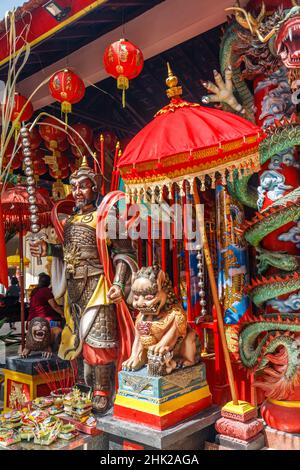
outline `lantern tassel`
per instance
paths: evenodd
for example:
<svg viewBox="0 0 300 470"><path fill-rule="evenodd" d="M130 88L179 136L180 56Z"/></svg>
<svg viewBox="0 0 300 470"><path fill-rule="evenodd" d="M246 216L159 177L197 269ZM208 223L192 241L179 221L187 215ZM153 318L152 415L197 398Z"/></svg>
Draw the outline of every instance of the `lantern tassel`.
<svg viewBox="0 0 300 470"><path fill-rule="evenodd" d="M125 93L127 88L128 90L129 86L129 82L128 78L122 75L119 75L117 79L117 88L122 90L122 105L124 109L126 104L125 99Z"/></svg>
<svg viewBox="0 0 300 470"><path fill-rule="evenodd" d="M14 130L14 134L15 140L16 142L18 138L18 134L21 128L21 125L19 121L14 121L13 124Z"/></svg>
<svg viewBox="0 0 300 470"><path fill-rule="evenodd" d="M67 131L68 123L68 113L71 113L72 111L72 106L70 102L66 101L65 101L61 103L61 111L65 116L65 124L66 124L65 128Z"/></svg>
<svg viewBox="0 0 300 470"><path fill-rule="evenodd" d="M125 108L126 106L126 90L127 89L123 88L122 93L122 107Z"/></svg>

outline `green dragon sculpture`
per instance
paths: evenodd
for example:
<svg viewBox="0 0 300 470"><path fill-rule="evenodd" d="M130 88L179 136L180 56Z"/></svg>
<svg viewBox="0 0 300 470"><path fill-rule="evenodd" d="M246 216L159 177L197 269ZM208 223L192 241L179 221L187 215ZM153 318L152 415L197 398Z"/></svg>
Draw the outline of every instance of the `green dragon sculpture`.
<svg viewBox="0 0 300 470"><path fill-rule="evenodd" d="M295 387L299 384L300 378L300 366L299 362L300 346L300 323L298 317L268 319L261 317L253 320L254 322L241 331L239 337L240 357L244 365L245 364L255 372L257 378L255 384L264 390L265 394L270 398L275 399L286 399L292 394ZM258 344L257 339L261 334L265 334Z"/></svg>
<svg viewBox="0 0 300 470"><path fill-rule="evenodd" d="M300 323L297 316L289 310L274 317L266 309L267 303L281 296L287 297L300 291L300 256L284 251L268 249L265 239L282 228L300 219L300 187L295 187L288 193L282 194L264 208L258 206L257 176L240 174L236 172L232 182L227 181L227 186L232 196L248 207L259 210L251 220L246 222L241 229L248 243L256 249L258 274L246 288L250 297L263 316L244 319L237 325L239 338L239 357L245 367L256 373L256 385L262 389L267 397L279 400L284 400L289 398L300 381L299 369ZM255 17L244 9L236 6L228 10L235 10L235 19L230 18L230 23L223 36L220 52L220 65L221 73L214 71L215 84L210 82L203 82L204 87L212 94L203 97L203 103L221 102L224 110L238 113L252 121L257 119L255 99L248 85L249 81L261 77L276 87L279 80L278 70L283 71L290 85L290 93L294 91L294 83L300 76L300 57L295 50L295 36L300 37L300 7L294 3L291 9L285 10L281 7L267 15L263 4L260 14ZM273 157L300 144L300 127L294 114L290 112L292 106L286 102L286 107L277 106L273 121L265 125L266 136L260 145L260 162L264 169Z"/></svg>

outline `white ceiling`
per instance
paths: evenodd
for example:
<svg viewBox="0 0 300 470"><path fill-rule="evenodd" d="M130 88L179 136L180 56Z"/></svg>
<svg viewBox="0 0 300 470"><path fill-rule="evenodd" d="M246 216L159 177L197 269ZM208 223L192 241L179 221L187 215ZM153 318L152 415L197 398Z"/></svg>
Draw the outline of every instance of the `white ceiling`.
<svg viewBox="0 0 300 470"><path fill-rule="evenodd" d="M234 0L167 0L125 24L126 37L141 48L145 59L152 57L160 53L210 29L226 21L227 14L224 10L234 4ZM35 88L46 78L51 76L54 72L67 66L73 68L83 79L87 87L108 77L103 65L102 60L104 51L107 45L123 37L123 27L119 27L90 43L61 60L27 78L18 84L18 91L29 98ZM49 93L47 84L37 92L32 101L35 109L40 109L54 101ZM241 1L242 6L248 1Z"/></svg>

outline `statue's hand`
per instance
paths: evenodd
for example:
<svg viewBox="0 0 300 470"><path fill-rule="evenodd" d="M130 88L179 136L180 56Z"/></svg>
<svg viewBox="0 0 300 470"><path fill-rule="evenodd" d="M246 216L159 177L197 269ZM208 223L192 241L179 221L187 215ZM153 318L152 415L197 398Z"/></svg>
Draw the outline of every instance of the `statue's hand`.
<svg viewBox="0 0 300 470"><path fill-rule="evenodd" d="M30 252L33 257L43 257L47 256L47 243L43 240L36 240L38 241L30 242Z"/></svg>
<svg viewBox="0 0 300 470"><path fill-rule="evenodd" d="M209 81L208 82L202 81L202 85L209 91L213 94L202 97L202 102L205 103L217 102L221 103L225 103L231 107L234 110L244 115L245 111L241 105L236 99L233 94L232 71L231 67L228 67L225 71L225 82L220 74L214 69L214 74L215 84Z"/></svg>
<svg viewBox="0 0 300 470"><path fill-rule="evenodd" d="M118 304L122 301L123 297L123 293L121 287L117 285L112 285L108 292L107 296L113 303Z"/></svg>

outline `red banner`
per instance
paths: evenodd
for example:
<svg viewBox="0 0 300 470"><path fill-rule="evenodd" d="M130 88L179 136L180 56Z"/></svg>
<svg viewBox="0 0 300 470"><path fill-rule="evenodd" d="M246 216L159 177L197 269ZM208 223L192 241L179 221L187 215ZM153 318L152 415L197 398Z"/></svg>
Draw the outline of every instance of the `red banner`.
<svg viewBox="0 0 300 470"><path fill-rule="evenodd" d="M24 37L27 36L27 40L32 47L40 42L53 35L64 28L68 25L85 15L105 2L105 0L71 0L59 0L59 6L65 16L62 20L54 16L42 6L40 6L32 10L27 14L23 11L22 18L16 21L16 31L18 38L16 46L17 51L21 49L25 44ZM7 39L7 35L5 31L0 31L0 66L9 60L9 43ZM30 3L29 1L28 9L30 10Z"/></svg>

